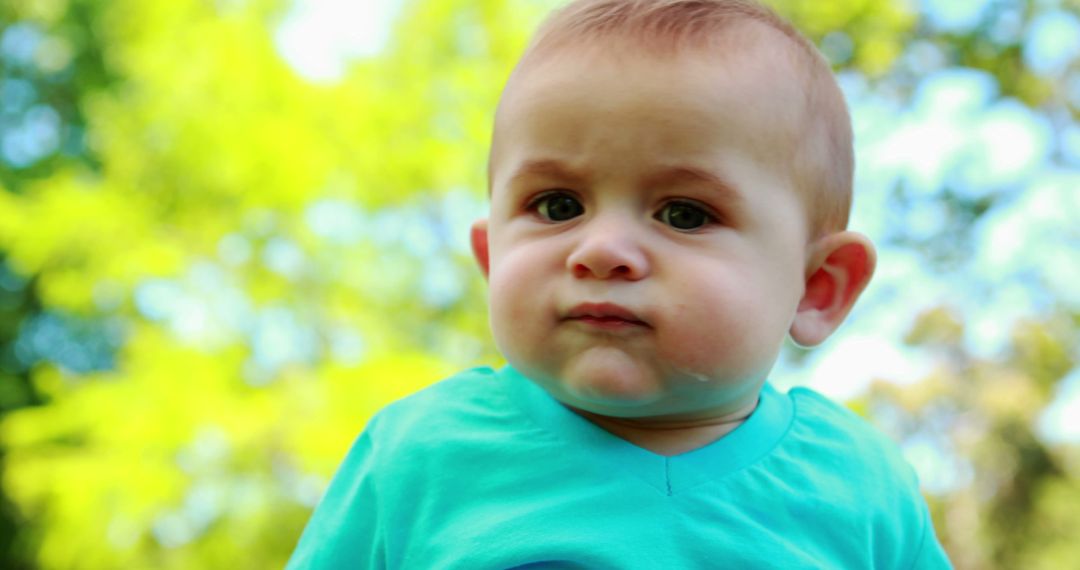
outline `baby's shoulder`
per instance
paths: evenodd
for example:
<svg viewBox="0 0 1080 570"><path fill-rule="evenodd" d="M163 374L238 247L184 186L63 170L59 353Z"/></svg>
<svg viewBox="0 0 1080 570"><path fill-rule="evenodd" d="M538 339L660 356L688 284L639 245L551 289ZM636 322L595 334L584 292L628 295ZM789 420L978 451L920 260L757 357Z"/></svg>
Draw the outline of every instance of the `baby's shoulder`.
<svg viewBox="0 0 1080 570"><path fill-rule="evenodd" d="M837 520L849 520L853 535L868 529L877 549L895 554L897 560L915 555L929 535L932 539L932 528L916 475L896 443L854 412L809 389L796 387L789 392L795 414L782 454L787 472L799 481L797 488L811 490L800 494L816 502L815 507L827 508Z"/></svg>
<svg viewBox="0 0 1080 570"><path fill-rule="evenodd" d="M849 443L856 442L867 445L883 445L890 446L890 440L865 419L850 409L809 388L803 387L794 387L788 393L788 397L793 401L795 422L816 430L824 435L845 440Z"/></svg>
<svg viewBox="0 0 1080 570"><path fill-rule="evenodd" d="M890 481L899 487L912 489L917 487L917 481L910 466L904 458L897 444L874 426L851 410L808 388L798 387L790 390L788 394L793 403L795 416L789 436L797 442L811 464L829 468L839 468L850 481L859 478L860 473L868 483Z"/></svg>
<svg viewBox="0 0 1080 570"><path fill-rule="evenodd" d="M504 424L510 412L505 402L506 395L497 372L489 367L477 367L460 372L386 406L374 416L365 429L365 435L383 450L401 451L406 449L431 448L461 440L462 436L495 429Z"/></svg>

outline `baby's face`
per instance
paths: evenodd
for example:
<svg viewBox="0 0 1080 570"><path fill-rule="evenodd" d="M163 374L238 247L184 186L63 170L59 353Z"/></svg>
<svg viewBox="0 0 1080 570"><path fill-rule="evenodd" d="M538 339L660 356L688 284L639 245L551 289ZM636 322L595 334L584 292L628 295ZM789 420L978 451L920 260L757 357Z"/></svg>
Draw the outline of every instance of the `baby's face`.
<svg viewBox="0 0 1080 570"><path fill-rule="evenodd" d="M491 215L486 227L487 255L479 254L489 277L491 322L497 345L510 363L567 405L601 415L695 419L723 415L752 402L776 358L804 290L807 250L807 215L792 186L787 166L774 158L785 141L774 135L789 117L794 94L766 57L738 56L728 63L685 54L670 58L621 58L600 54L564 54L530 68L516 78L500 109L492 158Z"/></svg>

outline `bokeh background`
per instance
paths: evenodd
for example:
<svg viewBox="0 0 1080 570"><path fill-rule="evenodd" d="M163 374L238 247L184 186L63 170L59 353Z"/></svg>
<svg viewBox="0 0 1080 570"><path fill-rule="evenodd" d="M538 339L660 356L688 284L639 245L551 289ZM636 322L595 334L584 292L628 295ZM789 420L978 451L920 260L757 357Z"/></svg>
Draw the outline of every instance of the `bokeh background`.
<svg viewBox="0 0 1080 570"><path fill-rule="evenodd" d="M485 156L492 113L502 83L536 23L558 2L535 0L0 0L0 568L269 568L282 565L339 460L375 409L463 367L501 363L487 334L484 285L467 252L467 224L485 212ZM845 403L895 437L919 472L943 542L959 569L1080 569L1080 131L1080 2L1073 0L776 0L772 3L820 45L836 69L854 115L859 166L853 227L874 238L881 250L880 272L847 326L819 350L786 349L773 379L780 386L809 385Z"/></svg>

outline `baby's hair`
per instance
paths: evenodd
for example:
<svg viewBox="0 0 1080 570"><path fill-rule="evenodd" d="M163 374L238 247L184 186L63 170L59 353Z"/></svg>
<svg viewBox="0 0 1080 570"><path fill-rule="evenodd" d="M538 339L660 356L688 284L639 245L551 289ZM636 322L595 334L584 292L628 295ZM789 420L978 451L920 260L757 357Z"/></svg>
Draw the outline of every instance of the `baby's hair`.
<svg viewBox="0 0 1080 570"><path fill-rule="evenodd" d="M520 69L527 61L569 46L578 47L602 45L606 39L631 40L633 45L663 55L672 55L683 49L707 49L721 45L727 31L736 25L754 22L780 32L795 48L790 54L805 96L801 124L794 126L800 139L786 158L790 161L794 182L799 186L809 210L811 231L814 236L844 229L847 224L851 201L854 162L850 118L843 98L828 63L812 43L773 10L753 0L576 0L553 13L540 28L519 64Z"/></svg>

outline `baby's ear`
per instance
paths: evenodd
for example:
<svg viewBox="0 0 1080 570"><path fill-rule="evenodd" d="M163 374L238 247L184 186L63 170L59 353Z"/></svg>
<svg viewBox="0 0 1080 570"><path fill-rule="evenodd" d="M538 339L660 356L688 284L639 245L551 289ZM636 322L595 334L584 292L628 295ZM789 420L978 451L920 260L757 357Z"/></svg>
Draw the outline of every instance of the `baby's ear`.
<svg viewBox="0 0 1080 570"><path fill-rule="evenodd" d="M793 340L801 346L814 346L824 341L843 321L870 280L876 264L876 252L870 240L859 233L844 231L825 236L812 245L804 292L789 333Z"/></svg>
<svg viewBox="0 0 1080 570"><path fill-rule="evenodd" d="M470 232L471 247L475 258L486 280L489 273L488 225L486 219L480 219L473 223Z"/></svg>

